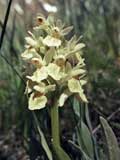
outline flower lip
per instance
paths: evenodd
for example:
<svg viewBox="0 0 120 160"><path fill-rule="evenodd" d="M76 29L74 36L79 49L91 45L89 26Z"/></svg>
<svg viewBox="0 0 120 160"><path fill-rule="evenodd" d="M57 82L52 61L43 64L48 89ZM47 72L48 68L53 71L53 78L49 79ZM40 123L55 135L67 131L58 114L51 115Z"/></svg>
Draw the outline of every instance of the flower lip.
<svg viewBox="0 0 120 160"><path fill-rule="evenodd" d="M32 93L30 96L29 101L29 109L32 110L36 110L41 109L45 107L47 102L47 97L43 95L39 94L40 95L36 95L36 93Z"/></svg>

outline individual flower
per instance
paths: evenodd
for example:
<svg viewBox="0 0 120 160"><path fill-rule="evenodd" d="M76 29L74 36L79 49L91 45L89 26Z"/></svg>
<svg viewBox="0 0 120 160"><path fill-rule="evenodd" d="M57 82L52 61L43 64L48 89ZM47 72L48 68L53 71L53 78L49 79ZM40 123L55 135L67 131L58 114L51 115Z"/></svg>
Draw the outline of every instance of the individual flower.
<svg viewBox="0 0 120 160"><path fill-rule="evenodd" d="M33 87L34 92L30 94L29 103L29 109L32 110L41 109L45 107L47 102L47 98L46 94L50 92L55 90L56 85L52 84L53 85L46 85L45 83L41 82L39 84L35 84Z"/></svg>
<svg viewBox="0 0 120 160"><path fill-rule="evenodd" d="M35 49L33 48L29 48L31 49L26 49L21 55L21 56L23 59L24 60L29 60L34 57L37 57L38 55Z"/></svg>

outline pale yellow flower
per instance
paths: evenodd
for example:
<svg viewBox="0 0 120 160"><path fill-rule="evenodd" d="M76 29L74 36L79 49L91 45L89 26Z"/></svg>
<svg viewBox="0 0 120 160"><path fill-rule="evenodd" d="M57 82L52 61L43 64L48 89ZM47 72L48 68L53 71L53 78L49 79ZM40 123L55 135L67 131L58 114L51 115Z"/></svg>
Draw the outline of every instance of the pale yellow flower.
<svg viewBox="0 0 120 160"><path fill-rule="evenodd" d="M59 47L61 44L61 40L53 37L52 36L48 36L43 40L43 44L49 47Z"/></svg>
<svg viewBox="0 0 120 160"><path fill-rule="evenodd" d="M32 49L28 49L24 51L21 55L21 56L23 59L24 60L28 60L34 57L38 56L38 55L35 49L33 47Z"/></svg>
<svg viewBox="0 0 120 160"><path fill-rule="evenodd" d="M55 90L55 86L54 84L52 85L46 85L45 83L41 82L39 84L34 86L33 89L36 91L30 95L29 100L29 109L32 110L41 109L45 107L47 102L47 97L48 96L44 95L51 91L54 91Z"/></svg>

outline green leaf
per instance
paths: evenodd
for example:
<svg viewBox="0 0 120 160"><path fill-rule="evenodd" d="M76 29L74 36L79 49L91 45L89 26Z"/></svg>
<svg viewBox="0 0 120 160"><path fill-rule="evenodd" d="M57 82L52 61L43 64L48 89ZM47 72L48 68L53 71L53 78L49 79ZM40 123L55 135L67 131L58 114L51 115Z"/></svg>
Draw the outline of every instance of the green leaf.
<svg viewBox="0 0 120 160"><path fill-rule="evenodd" d="M52 154L47 143L43 133L39 127L39 133L41 136L41 142L42 146L44 149L49 159L50 160L54 159L52 158Z"/></svg>
<svg viewBox="0 0 120 160"><path fill-rule="evenodd" d="M38 119L37 118L34 112L32 112L35 120L38 131L41 139L41 144L47 155L49 160L53 160L51 151L48 145L44 135L39 125Z"/></svg>
<svg viewBox="0 0 120 160"><path fill-rule="evenodd" d="M93 160L94 158L94 152L92 139L91 134L87 126L84 122L81 121L81 126L77 126L79 127L77 130L78 142L82 149L88 156L89 157Z"/></svg>
<svg viewBox="0 0 120 160"><path fill-rule="evenodd" d="M100 117L100 120L104 131L107 143L109 158L109 160L119 160L120 158L120 152L116 137L115 136L111 128L106 120L102 117Z"/></svg>
<svg viewBox="0 0 120 160"><path fill-rule="evenodd" d="M80 109L79 102L75 97L73 100L73 109L75 113L79 118L80 116Z"/></svg>
<svg viewBox="0 0 120 160"><path fill-rule="evenodd" d="M74 98L73 104L73 108L76 115L79 117L80 121L80 122L77 127L77 131L78 143L81 148L83 151L84 152L85 152L87 156L91 158L93 160L94 158L94 151L92 137L88 127L87 126L83 121L83 117L85 116L85 112L84 114L85 111L83 107L84 107L82 104L80 105L78 100Z"/></svg>
<svg viewBox="0 0 120 160"><path fill-rule="evenodd" d="M86 103L84 107L85 107L85 117L87 125L91 133L92 140L93 142L94 154L96 158L96 160L99 160L98 152L98 148L95 137L94 136L92 133L92 126L91 122L88 108L88 104Z"/></svg>

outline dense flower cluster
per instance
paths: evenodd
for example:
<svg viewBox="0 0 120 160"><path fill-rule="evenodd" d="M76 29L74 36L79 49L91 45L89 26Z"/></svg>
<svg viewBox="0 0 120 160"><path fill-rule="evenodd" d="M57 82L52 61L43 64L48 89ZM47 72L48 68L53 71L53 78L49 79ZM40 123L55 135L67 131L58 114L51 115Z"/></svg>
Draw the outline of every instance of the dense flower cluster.
<svg viewBox="0 0 120 160"><path fill-rule="evenodd" d="M86 82L84 79L85 73L85 69L83 69L85 65L84 60L81 56L80 50L85 46L83 43L79 43L79 39L74 36L69 40L65 39L65 36L72 30L72 26L65 28L59 19L55 20L55 18L51 15L46 18L41 15L37 17L38 24L34 29L34 33L28 32L30 36L25 38L26 42L26 47L25 45L26 50L22 54L22 58L26 61L32 65L33 69L32 75L27 75L27 83L26 92L29 96L29 109L32 110L40 109L45 107L49 99L52 99L52 96L58 96L57 102L58 106L63 106L65 101L70 95L75 94L79 96L82 101L87 102L86 97L84 93L83 86Z"/></svg>

